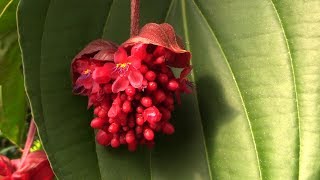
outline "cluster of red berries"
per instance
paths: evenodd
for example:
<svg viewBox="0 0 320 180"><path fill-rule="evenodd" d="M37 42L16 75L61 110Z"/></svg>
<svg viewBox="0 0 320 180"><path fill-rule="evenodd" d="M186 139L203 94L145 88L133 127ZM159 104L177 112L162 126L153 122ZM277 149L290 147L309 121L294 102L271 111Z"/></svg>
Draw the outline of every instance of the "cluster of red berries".
<svg viewBox="0 0 320 180"><path fill-rule="evenodd" d="M89 96L89 107L94 105L94 114L95 116L91 122L91 127L97 130L96 139L99 144L112 147L117 148L122 144L127 144L130 151L136 150L138 144L144 144L150 147L154 146L155 133L173 134L175 130L170 120L171 114L174 109L175 100L179 100L180 93L187 93L191 92L190 85L186 77L191 72L191 65L188 63L183 67L179 77L176 78L170 67L170 63L176 58L176 54L167 48L150 44L138 43L127 47L121 46L113 50L111 48L101 49L90 54L86 54L75 60L73 64L74 86L74 92L78 94ZM110 60L110 53L114 55Z"/></svg>

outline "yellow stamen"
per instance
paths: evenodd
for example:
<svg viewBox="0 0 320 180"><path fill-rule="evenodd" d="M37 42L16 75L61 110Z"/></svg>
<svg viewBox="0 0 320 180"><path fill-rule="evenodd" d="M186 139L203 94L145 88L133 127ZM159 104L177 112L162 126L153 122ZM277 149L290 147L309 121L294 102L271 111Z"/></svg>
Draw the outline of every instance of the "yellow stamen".
<svg viewBox="0 0 320 180"><path fill-rule="evenodd" d="M90 69L87 69L81 73L84 74L85 74L85 75L90 73L92 71Z"/></svg>
<svg viewBox="0 0 320 180"><path fill-rule="evenodd" d="M124 68L131 64L130 62L126 63L120 63L116 64L116 67L119 68Z"/></svg>

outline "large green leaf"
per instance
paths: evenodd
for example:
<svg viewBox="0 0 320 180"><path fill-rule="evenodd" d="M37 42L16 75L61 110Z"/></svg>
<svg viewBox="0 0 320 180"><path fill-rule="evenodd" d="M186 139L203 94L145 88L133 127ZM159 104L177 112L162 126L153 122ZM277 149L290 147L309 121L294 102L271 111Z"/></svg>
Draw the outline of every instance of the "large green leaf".
<svg viewBox="0 0 320 180"><path fill-rule="evenodd" d="M119 43L128 38L129 30L129 1L111 0L107 1L97 0L86 1L40 0L22 0L18 11L19 21L20 42L22 46L27 89L41 138L57 177L63 179L320 179L320 91L320 76L319 72L320 64L320 28L320 1L224 0L183 0L159 1L141 0L141 15L143 24L149 21L161 22L166 21L173 25L186 42L186 47L193 52L192 62L194 67L192 78L197 86L193 95L184 96L182 105L177 107L173 119L176 126L176 132L173 136L157 138L157 145L153 151L143 150L134 153L95 146L93 131L89 128L90 112L86 111L86 98L72 96L69 75L69 68L72 57L88 42L101 36Z"/></svg>
<svg viewBox="0 0 320 180"><path fill-rule="evenodd" d="M0 93L0 105L0 130L4 136L11 140L14 144L20 145L23 135L25 125L26 105L26 101L23 83L23 77L21 67L21 55L19 46L18 41L17 29L16 24L16 11L18 0L14 0L9 2L1 1L0 6L0 85L2 90Z"/></svg>

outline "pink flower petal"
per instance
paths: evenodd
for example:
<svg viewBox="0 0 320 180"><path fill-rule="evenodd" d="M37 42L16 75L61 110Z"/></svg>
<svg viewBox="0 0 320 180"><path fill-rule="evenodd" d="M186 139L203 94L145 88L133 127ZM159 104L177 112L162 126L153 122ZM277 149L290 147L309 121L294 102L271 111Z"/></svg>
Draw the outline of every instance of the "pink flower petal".
<svg viewBox="0 0 320 180"><path fill-rule="evenodd" d="M107 63L107 64L101 67L96 67L92 74L92 77L95 82L100 84L107 83L111 80L111 74L114 70L115 66L113 63Z"/></svg>
<svg viewBox="0 0 320 180"><path fill-rule="evenodd" d="M131 49L131 56L134 56L141 60L145 59L147 55L147 50L146 52L147 44L138 44L134 45Z"/></svg>
<svg viewBox="0 0 320 180"><path fill-rule="evenodd" d="M132 66L136 69L139 69L141 66L141 59L138 58L134 56L129 56L128 58L128 62L130 62Z"/></svg>
<svg viewBox="0 0 320 180"><path fill-rule="evenodd" d="M33 180L49 180L53 179L54 175L52 171L48 160L46 154L42 151L37 151L32 153L28 154L27 158L17 171L11 176L16 177L28 177Z"/></svg>
<svg viewBox="0 0 320 180"><path fill-rule="evenodd" d="M136 88L140 88L142 86L143 76L139 70L131 70L129 74L128 79L131 85Z"/></svg>
<svg viewBox="0 0 320 180"><path fill-rule="evenodd" d="M127 78L125 77L121 77L119 76L114 82L112 85L112 92L115 93L119 93L117 92L123 91L129 86L129 82Z"/></svg>
<svg viewBox="0 0 320 180"><path fill-rule="evenodd" d="M3 176L8 176L12 174L14 170L14 168L10 160L11 159L9 159L5 156L0 155L0 177Z"/></svg>
<svg viewBox="0 0 320 180"><path fill-rule="evenodd" d="M120 47L119 48L115 53L114 56L114 62L117 64L122 63L126 63L127 61L127 53L124 48Z"/></svg>

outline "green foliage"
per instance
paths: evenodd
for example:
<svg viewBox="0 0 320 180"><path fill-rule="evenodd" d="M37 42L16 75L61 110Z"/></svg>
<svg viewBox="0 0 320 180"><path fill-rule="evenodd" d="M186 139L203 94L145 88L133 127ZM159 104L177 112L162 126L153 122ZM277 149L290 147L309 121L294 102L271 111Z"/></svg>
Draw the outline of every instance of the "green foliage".
<svg viewBox="0 0 320 180"><path fill-rule="evenodd" d="M191 78L195 82L196 90L192 95L184 96L182 105L178 106L172 120L176 126L176 132L172 137L160 137L154 150L140 150L134 153L95 146L93 130L89 126L91 112L86 111L86 99L71 95L70 63L74 55L92 40L102 37L120 43L129 37L129 1L111 0L70 1L58 0L22 0L18 12L20 40L23 56L28 95L43 144L58 178L65 179L294 179L320 179L320 123L319 119L320 55L319 47L320 1L297 1L285 0L281 1L231 0L185 0L159 1L141 0L142 23L167 21L173 25L186 42L186 47L192 51L194 71Z"/></svg>
<svg viewBox="0 0 320 180"><path fill-rule="evenodd" d="M17 29L16 24L16 11L18 0L11 1L1 1L0 6L0 89L0 129L4 135L14 143L20 145L23 138L23 134L25 126L26 103L23 80L23 76L21 68L21 55L19 46L18 41Z"/></svg>

